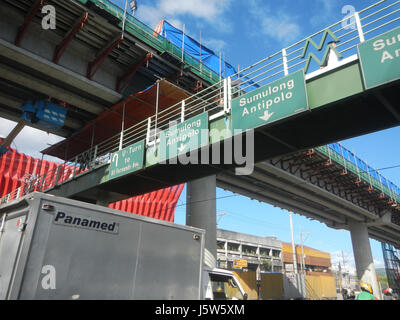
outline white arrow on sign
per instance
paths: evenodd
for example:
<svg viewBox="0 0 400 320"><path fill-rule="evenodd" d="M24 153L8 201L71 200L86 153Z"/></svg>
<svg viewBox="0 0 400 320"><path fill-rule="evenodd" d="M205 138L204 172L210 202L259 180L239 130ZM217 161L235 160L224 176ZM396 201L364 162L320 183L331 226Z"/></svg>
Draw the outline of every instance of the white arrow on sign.
<svg viewBox="0 0 400 320"><path fill-rule="evenodd" d="M112 161L115 162L116 162L116 166L118 166L118 161L119 159L118 154L115 154L113 157Z"/></svg>
<svg viewBox="0 0 400 320"><path fill-rule="evenodd" d="M180 144L182 145L178 148L179 152L181 152L188 146L184 144Z"/></svg>
<svg viewBox="0 0 400 320"><path fill-rule="evenodd" d="M271 113L271 115L267 109L264 114L264 116L260 117L258 117L262 120L266 121L266 122L271 118L274 113L274 112Z"/></svg>

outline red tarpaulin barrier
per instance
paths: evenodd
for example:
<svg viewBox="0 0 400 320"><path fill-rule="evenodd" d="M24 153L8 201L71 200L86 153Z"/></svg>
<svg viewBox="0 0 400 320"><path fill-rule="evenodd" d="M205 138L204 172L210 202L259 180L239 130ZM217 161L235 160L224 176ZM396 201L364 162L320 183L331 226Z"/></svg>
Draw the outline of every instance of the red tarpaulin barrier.
<svg viewBox="0 0 400 320"><path fill-rule="evenodd" d="M26 179L29 175L38 176L55 169L60 164L53 162L34 158L16 151L15 149L9 148L9 151L0 158L0 198L14 191L25 184ZM170 222L174 222L174 216L177 203L183 189L184 185L179 185L132 198L111 204L110 208Z"/></svg>

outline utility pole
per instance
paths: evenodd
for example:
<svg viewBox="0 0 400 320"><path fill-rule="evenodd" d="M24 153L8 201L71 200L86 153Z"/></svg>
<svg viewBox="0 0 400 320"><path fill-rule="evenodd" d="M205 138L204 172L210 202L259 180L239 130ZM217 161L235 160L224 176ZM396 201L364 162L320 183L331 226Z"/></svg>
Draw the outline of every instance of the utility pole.
<svg viewBox="0 0 400 320"><path fill-rule="evenodd" d="M218 225L218 224L222 217L228 213L225 211L222 212L216 215L217 217L217 227Z"/></svg>
<svg viewBox="0 0 400 320"><path fill-rule="evenodd" d="M339 286L340 294L342 294L342 270L341 265L339 260L338 272L339 270Z"/></svg>
<svg viewBox="0 0 400 320"><path fill-rule="evenodd" d="M343 250L341 251L342 255L343 265L344 272L346 272L345 266L346 267L345 259ZM347 286L349 286L349 281L347 281ZM344 281L346 277L344 275Z"/></svg>
<svg viewBox="0 0 400 320"><path fill-rule="evenodd" d="M290 221L291 237L292 242L293 258L293 270L296 275L298 273L297 266L297 262L295 246L294 240L293 225L292 217L292 213L290 211L289 216Z"/></svg>
<svg viewBox="0 0 400 320"><path fill-rule="evenodd" d="M305 273L305 259L304 250L303 235L308 235L312 233L308 232L301 232L300 235L301 244L302 256L301 260L302 264L301 263L302 273L306 274Z"/></svg>

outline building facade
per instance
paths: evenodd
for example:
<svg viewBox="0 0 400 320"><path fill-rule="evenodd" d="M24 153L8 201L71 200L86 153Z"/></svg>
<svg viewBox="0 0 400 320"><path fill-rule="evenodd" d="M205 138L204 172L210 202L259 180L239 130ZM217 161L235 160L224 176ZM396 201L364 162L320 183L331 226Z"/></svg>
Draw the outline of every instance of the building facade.
<svg viewBox="0 0 400 320"><path fill-rule="evenodd" d="M235 270L256 271L259 266L261 272L282 272L283 263L282 262L282 246L281 241L274 237L262 237L218 229L217 232L217 258L219 267L231 270Z"/></svg>
<svg viewBox="0 0 400 320"><path fill-rule="evenodd" d="M297 268L298 272L315 273L331 273L331 254L324 252L305 246L295 245L296 260L297 264ZM293 257L293 249L291 243L282 242L282 254L283 268L284 272L294 272Z"/></svg>

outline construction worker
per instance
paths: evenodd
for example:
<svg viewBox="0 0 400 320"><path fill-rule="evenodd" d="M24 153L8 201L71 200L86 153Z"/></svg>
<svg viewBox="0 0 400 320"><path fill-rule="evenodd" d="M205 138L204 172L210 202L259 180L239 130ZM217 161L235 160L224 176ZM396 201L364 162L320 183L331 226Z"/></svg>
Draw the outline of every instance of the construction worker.
<svg viewBox="0 0 400 320"><path fill-rule="evenodd" d="M373 295L373 291L371 285L367 284L369 283L361 282L360 284L362 292L357 296L356 300L379 300Z"/></svg>
<svg viewBox="0 0 400 320"><path fill-rule="evenodd" d="M329 47L329 51L328 55L323 63L320 68L321 69L328 67L334 67L339 64L339 59L341 58L340 54L339 54L336 49L337 47L337 43L334 41L332 41L328 43Z"/></svg>
<svg viewBox="0 0 400 320"><path fill-rule="evenodd" d="M393 290L390 288L388 288L384 290L384 300L394 300L393 294Z"/></svg>

